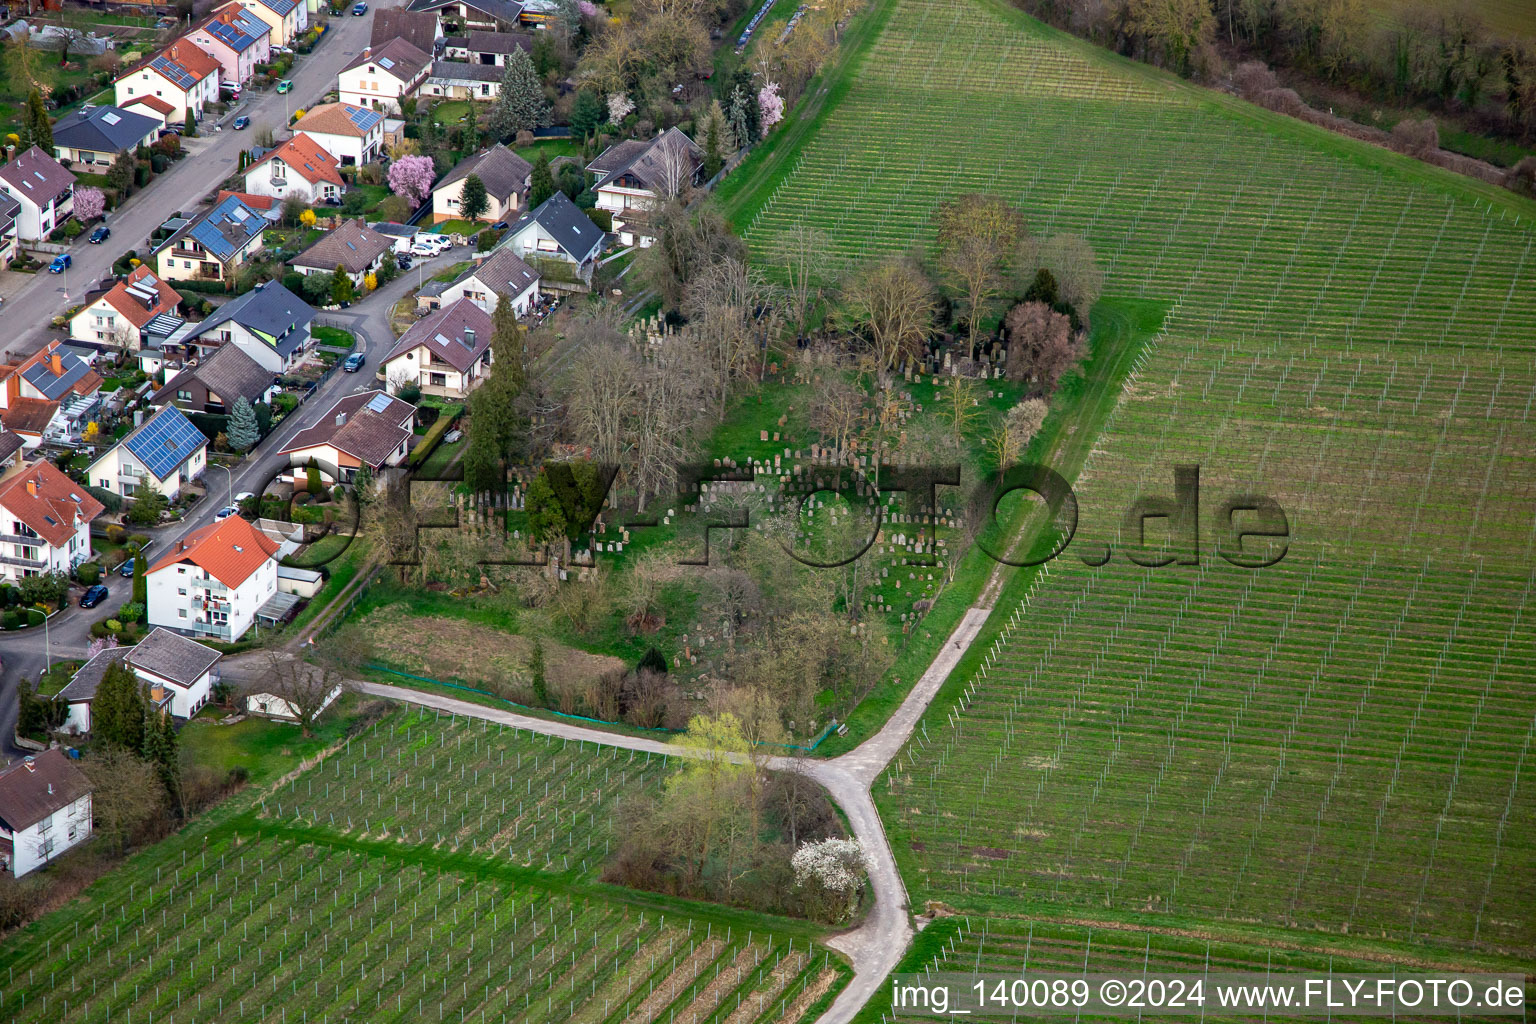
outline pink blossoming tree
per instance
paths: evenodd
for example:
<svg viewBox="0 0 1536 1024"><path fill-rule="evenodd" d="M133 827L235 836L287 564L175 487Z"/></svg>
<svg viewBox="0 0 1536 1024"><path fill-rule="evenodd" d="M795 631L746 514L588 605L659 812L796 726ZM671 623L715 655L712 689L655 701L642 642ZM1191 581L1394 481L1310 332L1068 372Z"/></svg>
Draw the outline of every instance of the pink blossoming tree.
<svg viewBox="0 0 1536 1024"><path fill-rule="evenodd" d="M387 179L392 191L410 201L413 206L420 206L431 194L432 184L435 178L435 168L432 158L425 156L404 156L392 163L388 170Z"/></svg>
<svg viewBox="0 0 1536 1024"><path fill-rule="evenodd" d="M105 211L106 206L104 193L98 188L89 186L74 189L74 212L77 218L83 223L91 221L102 215Z"/></svg>
<svg viewBox="0 0 1536 1024"><path fill-rule="evenodd" d="M783 118L784 110L784 102L779 93L779 87L777 83L770 81L763 86L758 95L758 100L760 108L760 121L762 130L764 134Z"/></svg>

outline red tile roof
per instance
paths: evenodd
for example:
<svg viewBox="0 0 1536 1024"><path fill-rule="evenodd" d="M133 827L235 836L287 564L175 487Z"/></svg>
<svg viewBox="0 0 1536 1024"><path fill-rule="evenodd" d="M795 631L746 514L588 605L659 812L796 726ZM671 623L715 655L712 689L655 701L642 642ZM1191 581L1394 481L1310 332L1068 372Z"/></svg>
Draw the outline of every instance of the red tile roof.
<svg viewBox="0 0 1536 1024"><path fill-rule="evenodd" d="M9 407L0 412L0 423L7 430L25 434L41 435L51 422L59 407L59 402L23 397L16 397L9 400Z"/></svg>
<svg viewBox="0 0 1536 1024"><path fill-rule="evenodd" d="M272 209L279 204L275 197L257 195L248 193L222 189L218 192L216 202L221 201L232 196L237 198L250 207L257 210L266 211Z"/></svg>
<svg viewBox="0 0 1536 1024"><path fill-rule="evenodd" d="M174 113L175 108L170 104L159 98L145 95L129 99L120 105L124 108L137 104L144 105L155 111L164 117Z"/></svg>
<svg viewBox="0 0 1536 1024"><path fill-rule="evenodd" d="M246 173L273 159L282 159L286 166L312 184L324 181L340 186L345 185L337 169L338 160L310 136L301 131L266 154L258 161L247 168Z"/></svg>
<svg viewBox="0 0 1536 1024"><path fill-rule="evenodd" d="M189 563L199 566L228 587L237 588L267 560L276 556L279 546L237 514L194 531L150 567L149 574L179 563Z"/></svg>
<svg viewBox="0 0 1536 1024"><path fill-rule="evenodd" d="M49 461L40 460L0 485L0 506L54 547L64 546L74 536L79 526L90 522L104 510L103 504L89 494L85 486L74 482Z"/></svg>
<svg viewBox="0 0 1536 1024"><path fill-rule="evenodd" d="M148 265L141 265L101 297L137 328L141 328L157 314L174 312L180 301L179 294L168 284L159 278ZM142 301L129 292L129 287L147 279L147 288L151 288L158 294L158 301L147 308Z"/></svg>

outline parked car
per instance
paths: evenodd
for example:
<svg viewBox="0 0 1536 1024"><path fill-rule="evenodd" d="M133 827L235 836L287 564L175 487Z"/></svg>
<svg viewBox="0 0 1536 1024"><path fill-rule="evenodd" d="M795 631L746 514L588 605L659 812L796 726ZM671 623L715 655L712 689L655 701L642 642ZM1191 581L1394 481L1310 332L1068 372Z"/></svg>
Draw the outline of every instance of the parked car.
<svg viewBox="0 0 1536 1024"><path fill-rule="evenodd" d="M509 222L503 220L497 222L492 225L492 229L498 231L505 230L510 226Z"/></svg>
<svg viewBox="0 0 1536 1024"><path fill-rule="evenodd" d="M363 353L359 352L354 352L347 357L343 364L343 371L349 373L358 371L363 365L365 361L365 357Z"/></svg>
<svg viewBox="0 0 1536 1024"><path fill-rule="evenodd" d="M93 231L88 240L90 244L99 244L105 241L111 234L110 228L105 225L100 225Z"/></svg>
<svg viewBox="0 0 1536 1024"><path fill-rule="evenodd" d="M252 492L244 491L234 495L234 504L241 505L257 496Z"/></svg>
<svg viewBox="0 0 1536 1024"><path fill-rule="evenodd" d="M179 125L173 125L158 129L157 138L163 138L169 135L174 135L179 136L183 134L183 126Z"/></svg>
<svg viewBox="0 0 1536 1024"><path fill-rule="evenodd" d="M291 91L293 85L292 80L284 79L277 82L276 91L279 94L285 94Z"/></svg>
<svg viewBox="0 0 1536 1024"><path fill-rule="evenodd" d="M63 271L72 265L72 256L67 253L55 255L55 257L49 267L49 273L57 274L65 272Z"/></svg>
<svg viewBox="0 0 1536 1024"><path fill-rule="evenodd" d="M119 574L126 578L130 578L134 575L137 558L129 558L123 562L119 570Z"/></svg>
<svg viewBox="0 0 1536 1024"><path fill-rule="evenodd" d="M231 127L235 130L243 130L249 127L250 123L250 117L242 115L235 119Z"/></svg>
<svg viewBox="0 0 1536 1024"><path fill-rule="evenodd" d="M409 270L413 264L413 257L409 251L400 253L396 255L396 267L401 270Z"/></svg>
<svg viewBox="0 0 1536 1024"><path fill-rule="evenodd" d="M367 13L368 7L367 2L358 2L352 8L352 14L355 16L361 16Z"/></svg>
<svg viewBox="0 0 1536 1024"><path fill-rule="evenodd" d="M228 505L218 510L215 515L215 521L221 521L237 514L239 510L235 505Z"/></svg>
<svg viewBox="0 0 1536 1024"><path fill-rule="evenodd" d="M96 606L109 596L109 590L105 585L97 584L86 589L79 602L81 608L92 608Z"/></svg>
<svg viewBox="0 0 1536 1024"><path fill-rule="evenodd" d="M420 239L412 244L410 251L411 255L427 258L435 257L439 251L436 245L424 239Z"/></svg>

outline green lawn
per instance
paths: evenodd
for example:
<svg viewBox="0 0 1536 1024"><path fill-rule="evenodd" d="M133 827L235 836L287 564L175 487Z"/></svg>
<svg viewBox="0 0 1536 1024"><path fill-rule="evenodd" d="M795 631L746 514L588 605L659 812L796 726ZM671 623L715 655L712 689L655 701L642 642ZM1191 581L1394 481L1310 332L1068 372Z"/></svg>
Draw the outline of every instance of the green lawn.
<svg viewBox="0 0 1536 1024"><path fill-rule="evenodd" d="M247 769L252 785L261 786L289 771L301 760L313 756L345 735L348 721L355 707L356 698L344 697L319 721L314 736L305 738L297 725L252 716L230 725L219 724L218 719L232 713L211 707L200 714L180 732L180 744L192 764L209 767L221 775L238 766Z"/></svg>
<svg viewBox="0 0 1536 1024"><path fill-rule="evenodd" d="M343 349L350 349L355 346L356 340L353 334L343 329L326 326L314 328L312 333L315 339L322 345L329 347Z"/></svg>
<svg viewBox="0 0 1536 1024"><path fill-rule="evenodd" d="M452 100L448 100L437 103L432 110L433 121L441 125L445 125L455 123L463 119L476 105L471 101Z"/></svg>

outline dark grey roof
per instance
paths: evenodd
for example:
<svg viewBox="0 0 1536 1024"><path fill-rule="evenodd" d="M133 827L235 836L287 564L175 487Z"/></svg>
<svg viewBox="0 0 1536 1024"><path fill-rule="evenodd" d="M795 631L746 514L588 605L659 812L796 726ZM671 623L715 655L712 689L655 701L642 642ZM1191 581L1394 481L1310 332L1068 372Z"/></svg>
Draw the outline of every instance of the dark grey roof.
<svg viewBox="0 0 1536 1024"><path fill-rule="evenodd" d="M499 143L486 151L472 155L459 162L433 189L438 189L475 174L481 179L489 195L503 201L515 193L521 195L528 186L533 167L523 158L510 150L503 144Z"/></svg>
<svg viewBox="0 0 1536 1024"><path fill-rule="evenodd" d="M184 686L191 686L223 656L219 652L162 627L157 627L136 646L128 650L126 661L131 667L149 672Z"/></svg>
<svg viewBox="0 0 1536 1024"><path fill-rule="evenodd" d="M125 647L103 649L78 669L70 681L57 695L54 699L70 703L89 701L93 699L108 667L113 663L124 658L130 649Z"/></svg>
<svg viewBox="0 0 1536 1024"><path fill-rule="evenodd" d="M35 205L42 207L75 185L75 176L51 156L34 145L5 164L0 166L0 180L8 185L13 196L17 198L25 197Z"/></svg>
<svg viewBox="0 0 1536 1024"><path fill-rule="evenodd" d="M4 464L13 455L24 446L24 439L18 434L0 429L0 465Z"/></svg>
<svg viewBox="0 0 1536 1024"><path fill-rule="evenodd" d="M11 231L20 212L21 207L19 202L3 192L0 192L0 238Z"/></svg>
<svg viewBox="0 0 1536 1024"><path fill-rule="evenodd" d="M556 191L554 195L535 209L526 213L512 225L500 247L510 248L510 241L535 222L549 234L575 263L583 263L592 257L602 245L605 234L584 212L561 191Z"/></svg>
<svg viewBox="0 0 1536 1024"><path fill-rule="evenodd" d="M97 152L120 152L134 147L147 136L155 132L162 122L157 119L110 105L105 105L86 110L77 110L60 119L52 128L55 148L82 149Z"/></svg>
<svg viewBox="0 0 1536 1024"><path fill-rule="evenodd" d="M500 82L505 75L505 68L493 65L455 61L434 61L429 79L447 83L462 82Z"/></svg>
<svg viewBox="0 0 1536 1024"><path fill-rule="evenodd" d="M255 403L273 383L273 374L258 363L237 345L222 345L195 365L185 367L151 398L151 403L157 405L173 400L178 390L184 389L188 381L200 380L207 389L217 395L227 407L232 407L236 399L243 397L250 402Z"/></svg>
<svg viewBox="0 0 1536 1024"><path fill-rule="evenodd" d="M474 277L500 296L514 298L539 281L539 274L511 249L498 249L490 256L462 273L450 285L455 285Z"/></svg>
<svg viewBox="0 0 1536 1024"><path fill-rule="evenodd" d="M196 335L202 336L212 329L232 320L263 337L285 358L299 346L307 333L305 329L316 315L316 311L276 281L259 286L223 305L205 320L195 326Z"/></svg>
<svg viewBox="0 0 1536 1024"><path fill-rule="evenodd" d="M423 51L407 39L395 38L371 45L342 70L346 71L368 64L374 64L403 82L409 83L431 63L431 53Z"/></svg>
<svg viewBox="0 0 1536 1024"><path fill-rule="evenodd" d="M385 364L405 353L422 346L463 374L489 349L493 327L490 316L468 298L463 298L431 314L412 325L381 362Z"/></svg>
<svg viewBox="0 0 1536 1024"><path fill-rule="evenodd" d="M592 187L595 191L623 176L630 176L645 188L654 192L662 191L667 177L675 173L667 166L670 152L675 152L689 164L688 172L690 179L703 164L703 153L699 146L673 126L638 148L627 147L624 142L612 147L589 165L589 170L605 170L605 177Z"/></svg>
<svg viewBox="0 0 1536 1024"><path fill-rule="evenodd" d="M344 222L341 226L327 232L305 251L289 261L292 266L328 270L332 270L339 265L352 275L366 270L386 252L393 248L393 237L374 231L360 218L355 221Z"/></svg>
<svg viewBox="0 0 1536 1024"><path fill-rule="evenodd" d="M62 749L54 748L23 761L0 772L0 820L12 831L19 831L29 827L91 792L92 788L86 775L72 764Z"/></svg>
<svg viewBox="0 0 1536 1024"><path fill-rule="evenodd" d="M413 12L435 11L447 6L461 3L490 17L509 23L516 23L523 9L524 5L516 0L411 0L406 9Z"/></svg>
<svg viewBox="0 0 1536 1024"><path fill-rule="evenodd" d="M317 423L298 432L280 452L285 454L328 443L378 468L412 435L410 424L414 414L413 406L378 389L347 396L336 402Z"/></svg>
<svg viewBox="0 0 1536 1024"><path fill-rule="evenodd" d="M520 49L531 54L533 47L533 40L530 34L519 32L493 32L482 30L472 30L461 40L454 40L455 48L462 48L475 53L511 54Z"/></svg>
<svg viewBox="0 0 1536 1024"><path fill-rule="evenodd" d="M380 46L395 38L403 39L429 55L434 51L438 24L438 15L434 12L421 12L399 8L381 8L373 13L370 41L370 46Z"/></svg>

